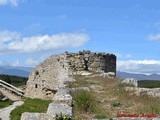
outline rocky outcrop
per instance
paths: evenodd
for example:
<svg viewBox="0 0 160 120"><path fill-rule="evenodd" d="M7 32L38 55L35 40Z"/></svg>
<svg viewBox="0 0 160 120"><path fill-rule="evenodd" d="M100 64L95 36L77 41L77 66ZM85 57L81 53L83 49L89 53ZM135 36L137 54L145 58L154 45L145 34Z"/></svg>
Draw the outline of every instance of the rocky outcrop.
<svg viewBox="0 0 160 120"><path fill-rule="evenodd" d="M123 80L122 83L130 84L136 86L134 87L138 87L138 81L136 79L132 78L127 78Z"/></svg>
<svg viewBox="0 0 160 120"><path fill-rule="evenodd" d="M153 89L148 88L144 88L132 87L126 87L125 89L126 91L135 92L133 93L139 96L142 95L146 95L154 97L160 97L160 88L151 88Z"/></svg>

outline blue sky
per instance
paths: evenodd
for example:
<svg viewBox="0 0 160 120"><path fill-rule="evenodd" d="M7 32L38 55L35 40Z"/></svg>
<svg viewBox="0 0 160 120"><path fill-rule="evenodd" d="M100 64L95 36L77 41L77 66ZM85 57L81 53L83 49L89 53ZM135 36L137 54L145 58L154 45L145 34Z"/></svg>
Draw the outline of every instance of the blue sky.
<svg viewBox="0 0 160 120"><path fill-rule="evenodd" d="M65 51L76 52L83 49L95 52L106 52L117 54L117 70L134 73L143 73L147 74L156 73L160 73L160 58L159 60L160 51L160 0L0 0L0 65L25 66L35 66L49 56L55 54L60 53Z"/></svg>

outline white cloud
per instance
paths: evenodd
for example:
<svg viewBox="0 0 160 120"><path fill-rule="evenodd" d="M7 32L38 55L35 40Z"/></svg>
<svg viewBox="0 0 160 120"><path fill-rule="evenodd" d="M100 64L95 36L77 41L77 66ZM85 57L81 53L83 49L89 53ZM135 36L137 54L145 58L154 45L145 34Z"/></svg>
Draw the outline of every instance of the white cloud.
<svg viewBox="0 0 160 120"><path fill-rule="evenodd" d="M46 59L46 57L36 58L31 58L31 57L27 59L23 64L23 65L33 67L39 64L44 60Z"/></svg>
<svg viewBox="0 0 160 120"><path fill-rule="evenodd" d="M8 64L11 66L23 66L22 62L18 60L15 61L11 62Z"/></svg>
<svg viewBox="0 0 160 120"><path fill-rule="evenodd" d="M66 48L75 48L79 47L85 43L90 39L88 35L84 33L64 33L49 35L40 35L27 37L23 37L20 33L7 31L0 31L0 53L15 52L34 52L48 50L54 50Z"/></svg>
<svg viewBox="0 0 160 120"><path fill-rule="evenodd" d="M142 73L146 74L159 73L160 75L160 68L159 70L160 66L160 60L129 60L123 61L119 60L121 61L117 61L117 70L118 70L131 73Z"/></svg>
<svg viewBox="0 0 160 120"><path fill-rule="evenodd" d="M8 62L4 61L0 61L0 66L10 66L14 67L18 66L33 67L34 67L39 64L47 58L49 56L41 56L43 57L36 58L30 57L25 60L26 61L18 60L19 59L12 61Z"/></svg>
<svg viewBox="0 0 160 120"><path fill-rule="evenodd" d="M134 57L130 54L124 54L118 53L114 53L117 57L118 58L124 58L128 59Z"/></svg>
<svg viewBox="0 0 160 120"><path fill-rule="evenodd" d="M3 42L7 42L19 39L21 38L21 34L17 32L11 32L7 30L3 31L0 31L0 41L1 45Z"/></svg>
<svg viewBox="0 0 160 120"><path fill-rule="evenodd" d="M19 1L21 0L0 0L0 5L8 5L8 4L13 6L17 6Z"/></svg>
<svg viewBox="0 0 160 120"><path fill-rule="evenodd" d="M148 36L148 39L154 41L160 41L160 33L156 34L153 34Z"/></svg>
<svg viewBox="0 0 160 120"><path fill-rule="evenodd" d="M127 58L131 58L133 56L129 54L128 54L124 56Z"/></svg>

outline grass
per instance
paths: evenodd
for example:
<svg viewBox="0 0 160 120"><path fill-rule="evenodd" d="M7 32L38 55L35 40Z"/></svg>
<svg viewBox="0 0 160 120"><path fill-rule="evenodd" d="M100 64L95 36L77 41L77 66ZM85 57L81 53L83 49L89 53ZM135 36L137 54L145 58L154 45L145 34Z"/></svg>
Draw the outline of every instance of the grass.
<svg viewBox="0 0 160 120"><path fill-rule="evenodd" d="M25 112L37 112L41 113L46 112L48 107L49 103L51 103L51 100L47 100L35 99L26 98L24 101L24 104L18 107L12 111L10 115L11 115L10 118L12 120L20 120L21 114Z"/></svg>
<svg viewBox="0 0 160 120"><path fill-rule="evenodd" d="M13 102L11 100L8 100L4 101L0 101L0 109L7 107L11 105L12 105Z"/></svg>
<svg viewBox="0 0 160 120"><path fill-rule="evenodd" d="M65 84L69 84L68 85L69 88L80 87L85 87L89 85L90 84L92 84L88 82L87 79L88 78L82 77L79 75L75 76L74 75L74 79L76 79L76 81L74 82L69 82Z"/></svg>
<svg viewBox="0 0 160 120"><path fill-rule="evenodd" d="M91 93L87 91L80 91L80 92L74 95L73 96L73 97L75 104L74 104L76 109L79 109L80 111L89 112L94 108L92 108L93 106L93 99Z"/></svg>
<svg viewBox="0 0 160 120"><path fill-rule="evenodd" d="M77 116L77 120L80 120L94 118L100 119L105 118L114 118L116 117L118 113L131 114L141 114L143 113L148 114L152 114L152 113L156 114L160 117L160 98L155 98L145 95L140 96L136 96L134 93L126 91L125 90L124 88L129 86L130 85L120 83L120 79L118 78L113 79L105 78L98 76L93 76L95 77L89 76L77 76L77 81L71 85L69 86L72 87L82 86L89 87L94 85L97 89L97 91L91 89L91 92L86 94L89 97L90 95L90 99L89 105L91 105L86 110L84 106L88 107L86 106L88 105L83 103L85 103L87 103L87 99L89 99L82 96L85 96L85 93L79 93L79 95L76 94L76 98L73 94L73 99L74 103L73 110L75 116ZM100 91L98 88L101 88ZM119 103L121 104L119 106L118 102ZM80 106L82 104L84 105Z"/></svg>

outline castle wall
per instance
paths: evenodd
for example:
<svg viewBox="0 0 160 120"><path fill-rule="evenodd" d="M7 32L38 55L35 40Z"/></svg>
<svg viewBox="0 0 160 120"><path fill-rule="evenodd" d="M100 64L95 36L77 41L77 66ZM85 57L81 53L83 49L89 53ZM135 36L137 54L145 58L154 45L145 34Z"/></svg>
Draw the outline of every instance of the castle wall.
<svg viewBox="0 0 160 120"><path fill-rule="evenodd" d="M75 75L78 71L82 71L87 70L91 72L114 72L116 75L116 56L112 54L100 53L95 53L88 51L81 51L77 53L70 53L66 52L63 54L55 55L51 56L39 65L31 72L29 76L29 80L27 81L27 85L25 93L26 98L27 97L35 98L48 99L52 99L54 95L59 88L59 87L63 87L63 82L72 79L71 75Z"/></svg>
<svg viewBox="0 0 160 120"><path fill-rule="evenodd" d="M96 53L88 51L81 51L77 53L65 53L67 62L69 66L69 70L70 69L74 71L80 71L87 70L93 72L114 72L116 75L116 56L112 54L100 53Z"/></svg>

